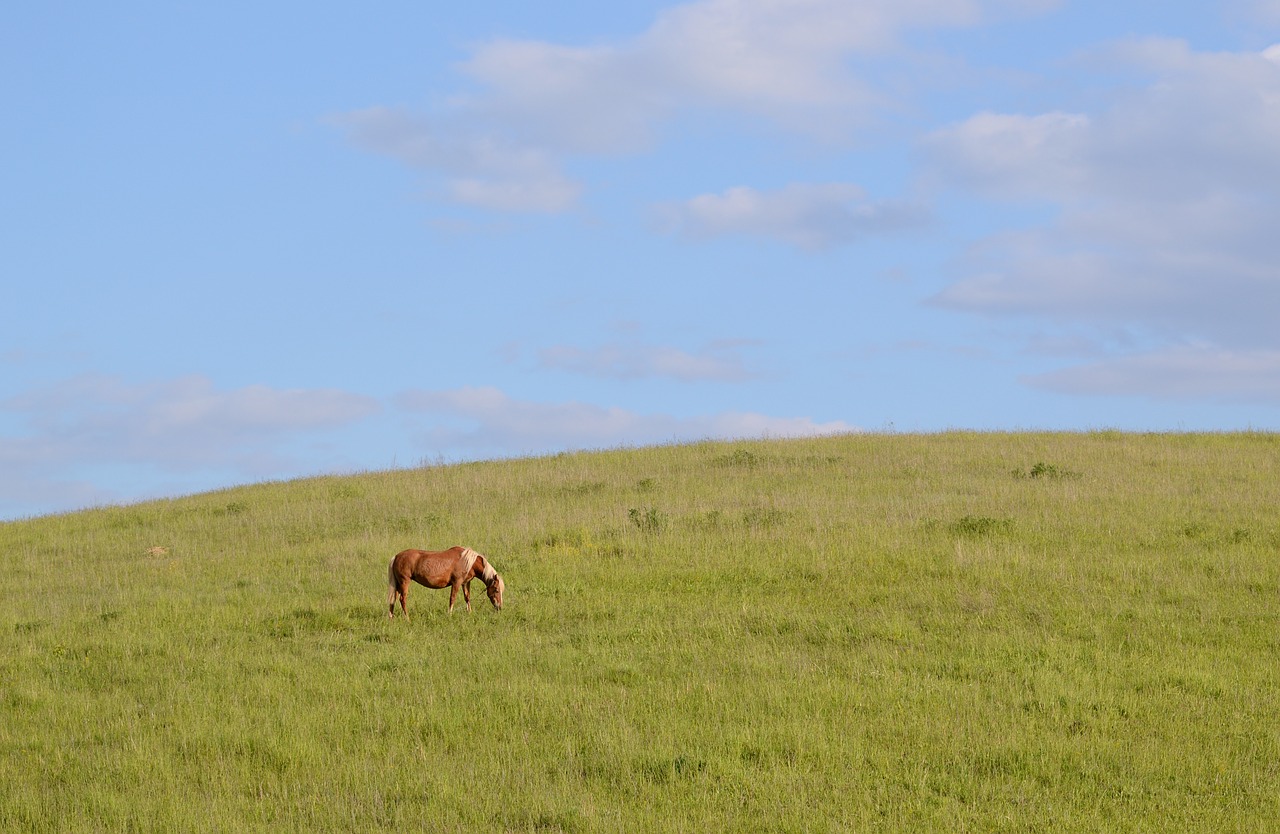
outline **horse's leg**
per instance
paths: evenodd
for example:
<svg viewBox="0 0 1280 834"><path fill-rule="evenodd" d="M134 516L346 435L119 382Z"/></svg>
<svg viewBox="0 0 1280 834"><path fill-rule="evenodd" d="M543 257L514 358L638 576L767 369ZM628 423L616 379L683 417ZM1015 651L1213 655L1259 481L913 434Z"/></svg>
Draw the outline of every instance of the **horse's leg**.
<svg viewBox="0 0 1280 834"><path fill-rule="evenodd" d="M470 581L465 581L463 585L464 598L466 603L468 613L472 612L470 593Z"/></svg>
<svg viewBox="0 0 1280 834"><path fill-rule="evenodd" d="M451 615L452 614L458 590L458 583L455 582L450 585L449 608L448 610Z"/></svg>
<svg viewBox="0 0 1280 834"><path fill-rule="evenodd" d="M407 611L407 593L410 581L407 577L399 582L395 590L396 596L400 603L401 609L407 623L409 618ZM395 606L393 601L392 607Z"/></svg>
<svg viewBox="0 0 1280 834"><path fill-rule="evenodd" d="M398 594L396 586L393 582L389 582L389 619L394 619L394 610Z"/></svg>

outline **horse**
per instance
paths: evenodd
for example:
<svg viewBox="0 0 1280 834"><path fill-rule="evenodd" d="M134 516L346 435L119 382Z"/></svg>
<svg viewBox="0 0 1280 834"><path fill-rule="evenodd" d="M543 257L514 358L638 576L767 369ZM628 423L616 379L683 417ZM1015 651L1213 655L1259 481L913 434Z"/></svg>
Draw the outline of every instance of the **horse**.
<svg viewBox="0 0 1280 834"><path fill-rule="evenodd" d="M411 579L431 589L450 587L449 613L452 613L459 588L463 590L468 612L471 613L470 584L472 579L479 578L485 583L487 595L494 608L500 611L503 603L504 581L483 555L467 547L455 546L447 550L434 552L412 549L401 551L391 561L388 572L389 596L389 618L393 618L397 599L407 621L406 595Z"/></svg>

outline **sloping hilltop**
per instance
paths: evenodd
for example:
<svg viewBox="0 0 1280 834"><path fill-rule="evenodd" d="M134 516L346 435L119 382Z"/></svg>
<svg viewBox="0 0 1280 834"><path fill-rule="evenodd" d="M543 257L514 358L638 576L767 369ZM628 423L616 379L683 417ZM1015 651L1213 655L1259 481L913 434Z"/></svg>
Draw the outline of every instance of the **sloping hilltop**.
<svg viewBox="0 0 1280 834"><path fill-rule="evenodd" d="M184 498L0 525L0 831L312 831L1266 831L1280 818L1280 444L1276 434L1144 435L1076 434L851 435L820 440L692 444L274 483ZM386 619L386 565L398 549L456 544L484 552L507 579L505 610L493 612L477 582L473 613L445 614L448 592L410 589L410 621Z"/></svg>

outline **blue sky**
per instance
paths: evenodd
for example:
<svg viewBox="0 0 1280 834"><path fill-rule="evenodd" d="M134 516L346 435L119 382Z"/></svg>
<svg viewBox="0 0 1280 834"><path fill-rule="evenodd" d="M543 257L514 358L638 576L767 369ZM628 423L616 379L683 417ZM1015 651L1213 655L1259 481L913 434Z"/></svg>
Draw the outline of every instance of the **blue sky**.
<svg viewBox="0 0 1280 834"><path fill-rule="evenodd" d="M0 88L7 117L0 138L0 520L301 475L716 437L791 436L860 430L1029 429L1225 430L1280 429L1280 0L1115 3L1060 0L719 0L582 3L15 3L0 13Z"/></svg>

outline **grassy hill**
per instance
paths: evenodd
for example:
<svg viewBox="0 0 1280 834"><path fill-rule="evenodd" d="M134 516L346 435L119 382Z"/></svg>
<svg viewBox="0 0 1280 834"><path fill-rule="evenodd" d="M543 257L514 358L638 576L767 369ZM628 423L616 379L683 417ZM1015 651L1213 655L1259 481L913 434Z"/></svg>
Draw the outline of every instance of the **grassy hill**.
<svg viewBox="0 0 1280 834"><path fill-rule="evenodd" d="M1276 434L1144 435L1107 433L859 435L814 440L696 444L303 480L0 525L0 831L1045 831L1263 831L1280 819L1280 443ZM386 620L386 564L398 549L467 544L488 555L507 580L506 608L494 613L476 584L475 613L445 614L447 592L410 589L411 622Z"/></svg>

